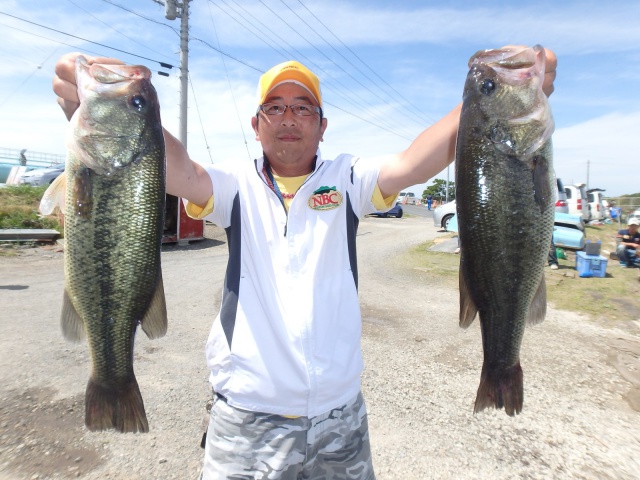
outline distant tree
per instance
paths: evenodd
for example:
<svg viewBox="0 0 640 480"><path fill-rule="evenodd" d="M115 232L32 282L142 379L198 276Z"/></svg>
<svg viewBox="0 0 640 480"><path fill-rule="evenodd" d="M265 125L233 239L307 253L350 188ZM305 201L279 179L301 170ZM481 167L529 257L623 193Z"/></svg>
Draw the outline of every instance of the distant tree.
<svg viewBox="0 0 640 480"><path fill-rule="evenodd" d="M436 201L444 202L446 198L446 180L438 179L433 179L433 185L428 186L423 192L422 198L426 200L427 195L431 194ZM449 181L449 201L454 200L455 198L455 186L454 182Z"/></svg>

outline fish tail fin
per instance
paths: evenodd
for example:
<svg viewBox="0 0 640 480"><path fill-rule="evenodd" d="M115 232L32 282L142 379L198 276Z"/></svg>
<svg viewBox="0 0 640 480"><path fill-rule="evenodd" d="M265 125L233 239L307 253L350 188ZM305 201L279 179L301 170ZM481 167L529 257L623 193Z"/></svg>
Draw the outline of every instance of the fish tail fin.
<svg viewBox="0 0 640 480"><path fill-rule="evenodd" d="M491 369L483 365L480 384L478 390L474 409L474 413L478 413L486 408L493 407L497 409L504 408L506 412L510 417L521 412L523 404L523 374L519 360L516 364L506 369Z"/></svg>
<svg viewBox="0 0 640 480"><path fill-rule="evenodd" d="M85 398L85 424L89 430L94 431L113 429L125 433L148 432L148 425L142 397L136 380L133 376L126 383L117 387L104 385L90 379L87 386Z"/></svg>

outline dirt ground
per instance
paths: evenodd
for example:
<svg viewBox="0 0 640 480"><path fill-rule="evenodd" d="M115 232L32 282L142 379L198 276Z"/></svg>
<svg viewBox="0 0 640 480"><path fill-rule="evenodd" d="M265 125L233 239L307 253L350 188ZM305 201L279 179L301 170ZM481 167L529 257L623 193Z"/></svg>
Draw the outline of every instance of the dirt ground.
<svg viewBox="0 0 640 480"><path fill-rule="evenodd" d="M364 325L362 345L365 362L363 389L368 408L374 464L378 479L504 479L519 478L638 479L640 468L640 317L613 324L608 318L592 318L550 308L545 322L526 331L521 354L525 380L525 404L522 414L512 418L499 411L472 412L482 362L481 339L477 322L466 331L457 327L458 291L433 282L418 281L415 268L399 268L393 258L409 247L443 235L426 218L406 217L399 219L365 218L360 225L358 240L360 291ZM86 344L67 343L60 334L59 321L64 279L61 248L27 248L15 256L0 256L0 479L197 479L203 453L199 446L205 405L209 392L203 347L218 306L227 253L226 239L218 228L207 227L207 239L185 247L163 246L163 271L170 324L167 336L150 342L142 333L136 337L135 367L150 424L149 434L92 433L83 426L84 392L90 366Z"/></svg>

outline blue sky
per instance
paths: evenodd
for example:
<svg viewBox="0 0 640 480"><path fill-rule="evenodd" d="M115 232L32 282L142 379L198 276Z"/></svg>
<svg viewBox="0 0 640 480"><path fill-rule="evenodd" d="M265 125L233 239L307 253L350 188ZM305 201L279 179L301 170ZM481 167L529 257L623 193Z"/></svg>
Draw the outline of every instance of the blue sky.
<svg viewBox="0 0 640 480"><path fill-rule="evenodd" d="M477 50L511 44L540 44L557 52L558 76L551 104L557 128L553 137L555 173L567 184L589 181L589 186L604 188L609 196L640 192L640 156L637 145L640 134L640 2L611 0L607 2L576 1L454 2L407 1L263 0L195 0L190 3L190 77L188 139L190 155L199 162L247 161L262 154L249 123L256 107L256 85L260 74L275 64L292 58L302 61L320 76L329 126L320 149L326 158L345 152L367 157L402 151L418 133L460 102L469 58ZM55 60L65 52L76 51L116 57L130 63L142 63L157 73L160 61L179 66L179 20L166 21L163 7L151 0L0 0L0 11L24 20L0 14L0 59L0 147L64 154L67 123L50 88ZM163 125L178 135L179 71L174 67L165 78L154 73L154 84L160 96ZM63 32L127 52L120 52L59 33ZM424 186L409 188L419 196Z"/></svg>

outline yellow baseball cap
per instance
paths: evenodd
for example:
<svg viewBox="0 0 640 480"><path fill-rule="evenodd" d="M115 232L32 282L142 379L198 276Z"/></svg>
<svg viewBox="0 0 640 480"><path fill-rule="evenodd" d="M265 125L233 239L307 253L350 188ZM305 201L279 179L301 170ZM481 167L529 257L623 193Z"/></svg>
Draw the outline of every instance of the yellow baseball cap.
<svg viewBox="0 0 640 480"><path fill-rule="evenodd" d="M319 80L316 75L303 65L296 61L288 61L277 65L269 70L260 77L258 88L258 93L259 105L262 105L270 91L280 84L289 82L298 84L308 90L315 99L320 107L322 107L322 98Z"/></svg>

